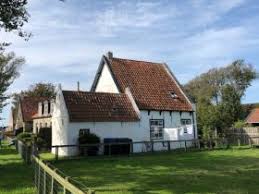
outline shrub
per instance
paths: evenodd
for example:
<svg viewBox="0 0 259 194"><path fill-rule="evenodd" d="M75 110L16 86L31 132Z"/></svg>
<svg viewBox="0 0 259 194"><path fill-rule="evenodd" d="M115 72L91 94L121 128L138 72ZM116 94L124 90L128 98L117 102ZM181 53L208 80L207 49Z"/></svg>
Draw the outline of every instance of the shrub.
<svg viewBox="0 0 259 194"><path fill-rule="evenodd" d="M95 144L100 143L100 139L96 134L90 133L85 133L87 134L80 135L78 139L79 145L90 144ZM80 155L84 155L86 154L90 156L97 155L99 148L98 146L91 146L83 147L84 146L80 147Z"/></svg>
<svg viewBox="0 0 259 194"><path fill-rule="evenodd" d="M51 147L52 136L52 132L51 128L41 128L39 131L39 132L36 139L36 143L38 147L44 147L50 149Z"/></svg>
<svg viewBox="0 0 259 194"><path fill-rule="evenodd" d="M234 123L234 128L238 129L242 129L243 128L247 125L245 121L241 120L238 120L238 121Z"/></svg>
<svg viewBox="0 0 259 194"><path fill-rule="evenodd" d="M21 134L17 135L17 139L28 145L31 145L33 143L34 139L35 136L31 133L26 132L22 132L24 133L19 133Z"/></svg>
<svg viewBox="0 0 259 194"><path fill-rule="evenodd" d="M88 133L81 135L78 140L80 145L85 144L91 144L100 143L100 138L95 134L91 133Z"/></svg>

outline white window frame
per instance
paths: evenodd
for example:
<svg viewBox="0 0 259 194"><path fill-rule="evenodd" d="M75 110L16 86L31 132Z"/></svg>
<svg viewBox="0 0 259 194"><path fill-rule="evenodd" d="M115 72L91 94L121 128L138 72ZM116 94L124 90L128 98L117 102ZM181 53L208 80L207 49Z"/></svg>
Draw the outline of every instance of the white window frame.
<svg viewBox="0 0 259 194"><path fill-rule="evenodd" d="M181 125L186 126L187 125L191 125L192 123L191 119L181 119Z"/></svg>
<svg viewBox="0 0 259 194"><path fill-rule="evenodd" d="M164 119L150 119L150 139L151 141L158 140L163 140L164 128Z"/></svg>
<svg viewBox="0 0 259 194"><path fill-rule="evenodd" d="M81 128L83 129L79 129L79 137L80 135L89 134L90 133L90 129L88 128Z"/></svg>

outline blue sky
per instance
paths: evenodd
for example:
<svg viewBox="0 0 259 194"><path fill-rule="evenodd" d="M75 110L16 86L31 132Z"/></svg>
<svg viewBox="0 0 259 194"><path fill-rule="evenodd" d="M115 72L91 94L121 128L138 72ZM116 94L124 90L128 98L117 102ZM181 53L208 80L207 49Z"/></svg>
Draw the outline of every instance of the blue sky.
<svg viewBox="0 0 259 194"><path fill-rule="evenodd" d="M207 1L203 0L191 1L132 1L118 1L106 0L102 1L68 0L64 3L52 0L30 0L28 7L31 18L25 29L33 33L33 37L27 42L12 34L0 32L0 41L10 41L14 43L7 50L14 51L17 55L26 57L26 63L22 69L21 75L9 89L8 94L28 88L31 84L39 82L52 82L56 84L61 83L64 89L76 89L76 81L80 81L82 89L88 90L91 84L102 54L110 50L116 57L137 59L161 62L166 62L170 67L182 84L213 67L218 67L226 65L236 59L242 59L251 64L259 71L259 54L259 5L258 1L246 0L227 0ZM258 102L259 80L253 82L251 87L247 91L243 103ZM4 117L8 118L10 106L6 106L3 112Z"/></svg>

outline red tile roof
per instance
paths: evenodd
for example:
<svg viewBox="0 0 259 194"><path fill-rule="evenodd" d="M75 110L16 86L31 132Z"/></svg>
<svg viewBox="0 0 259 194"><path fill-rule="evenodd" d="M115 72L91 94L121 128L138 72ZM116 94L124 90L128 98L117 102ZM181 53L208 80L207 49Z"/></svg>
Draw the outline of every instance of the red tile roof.
<svg viewBox="0 0 259 194"><path fill-rule="evenodd" d="M250 124L255 123L259 123L259 108L256 108L252 110L252 112L248 115L247 120L246 118L247 123L252 123Z"/></svg>
<svg viewBox="0 0 259 194"><path fill-rule="evenodd" d="M48 99L47 97L23 97L21 100L21 108L23 119L24 121L28 122L33 120L33 116L38 113L38 103L45 100L49 100Z"/></svg>
<svg viewBox="0 0 259 194"><path fill-rule="evenodd" d="M165 64L142 61L131 60L125 59L116 58L108 59L110 68L112 72L116 82L121 92L124 92L125 88L129 87L140 110L159 110L182 111L192 111L192 107L190 103L184 95L177 81ZM176 94L176 98L172 98L172 93Z"/></svg>
<svg viewBox="0 0 259 194"><path fill-rule="evenodd" d="M138 116L126 94L101 93L90 92L74 91L63 91L63 94L67 108L69 113L70 121L75 122L85 122L89 121L93 122L94 121L98 122L111 121L135 121L139 120Z"/></svg>

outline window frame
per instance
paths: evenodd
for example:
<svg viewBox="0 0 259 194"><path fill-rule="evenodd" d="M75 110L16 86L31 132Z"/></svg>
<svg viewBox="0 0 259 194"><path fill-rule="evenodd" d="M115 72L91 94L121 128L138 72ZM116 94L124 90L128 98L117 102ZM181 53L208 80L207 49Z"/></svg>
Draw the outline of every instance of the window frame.
<svg viewBox="0 0 259 194"><path fill-rule="evenodd" d="M165 139L164 138L164 119L151 119L149 120L150 130L149 128L150 132L150 140L153 141L157 141ZM152 136L152 133L155 133L151 131L152 124L151 123L155 121L160 122L162 122L162 125L161 126L157 125L159 127L161 127L161 132L162 136L158 138L152 138L155 136ZM160 133L159 131L158 134Z"/></svg>
<svg viewBox="0 0 259 194"><path fill-rule="evenodd" d="M188 125L192 125L192 119L181 119L181 125L185 125L184 126ZM191 121L189 123L185 122L187 121ZM185 121L184 123L182 122Z"/></svg>
<svg viewBox="0 0 259 194"><path fill-rule="evenodd" d="M78 131L79 135L78 133L79 136L87 134L91 133L90 132L90 128L83 128L79 129L79 133ZM83 131L83 132L82 133L82 131Z"/></svg>

